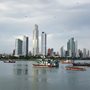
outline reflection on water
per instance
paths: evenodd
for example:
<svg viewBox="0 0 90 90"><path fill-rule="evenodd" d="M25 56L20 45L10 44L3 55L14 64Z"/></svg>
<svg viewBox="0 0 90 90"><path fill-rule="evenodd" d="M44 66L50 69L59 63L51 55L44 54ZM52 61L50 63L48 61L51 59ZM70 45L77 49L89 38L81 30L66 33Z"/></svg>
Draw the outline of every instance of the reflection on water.
<svg viewBox="0 0 90 90"><path fill-rule="evenodd" d="M28 64L26 63L17 62L14 66L14 70L12 71L14 71L15 83L15 90L29 90L29 81L28 77L29 79L28 72Z"/></svg>
<svg viewBox="0 0 90 90"><path fill-rule="evenodd" d="M14 66L14 73L17 75L28 75L28 65L26 64L20 64L16 63Z"/></svg>
<svg viewBox="0 0 90 90"><path fill-rule="evenodd" d="M46 68L33 68L33 79L32 79L33 81L32 82L33 85L32 85L33 87L32 87L32 90L40 90L40 88L43 88L43 90L47 90L47 86L48 84L47 84L47 72L46 72ZM43 88L44 87L44 88Z"/></svg>

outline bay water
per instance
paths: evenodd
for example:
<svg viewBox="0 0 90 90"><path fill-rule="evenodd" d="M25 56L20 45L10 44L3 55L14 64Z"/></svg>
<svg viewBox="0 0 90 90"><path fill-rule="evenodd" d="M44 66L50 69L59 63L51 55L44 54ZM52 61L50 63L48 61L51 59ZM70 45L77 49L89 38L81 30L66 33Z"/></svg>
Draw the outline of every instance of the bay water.
<svg viewBox="0 0 90 90"><path fill-rule="evenodd" d="M65 66L67 65L61 64L60 63L59 68L39 68L33 67L33 65L32 64L36 62L32 61L27 61L23 60L25 61L16 61L16 63L5 63L2 61L0 61L0 90L90 90L90 67L85 67L86 69L86 71L75 71L65 70Z"/></svg>

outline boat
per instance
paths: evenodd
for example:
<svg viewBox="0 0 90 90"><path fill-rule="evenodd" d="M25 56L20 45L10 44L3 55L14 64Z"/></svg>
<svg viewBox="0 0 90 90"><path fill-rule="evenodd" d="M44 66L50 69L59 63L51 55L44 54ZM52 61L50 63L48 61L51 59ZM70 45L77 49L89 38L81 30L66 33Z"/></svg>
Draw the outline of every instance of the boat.
<svg viewBox="0 0 90 90"><path fill-rule="evenodd" d="M60 62L63 64L72 64L72 61L70 60L61 60Z"/></svg>
<svg viewBox="0 0 90 90"><path fill-rule="evenodd" d="M73 66L86 66L90 67L90 63L83 63L77 62L79 63L73 63Z"/></svg>
<svg viewBox="0 0 90 90"><path fill-rule="evenodd" d="M38 62L35 64L32 65L35 67L59 67L59 63L58 60L48 60L42 59L42 60Z"/></svg>
<svg viewBox="0 0 90 90"><path fill-rule="evenodd" d="M41 64L33 64L33 66L38 67L53 67L51 65Z"/></svg>
<svg viewBox="0 0 90 90"><path fill-rule="evenodd" d="M83 67L71 66L66 66L65 69L68 70L80 71L85 71L87 70Z"/></svg>
<svg viewBox="0 0 90 90"><path fill-rule="evenodd" d="M15 63L17 61L11 60L5 60L2 62L7 63Z"/></svg>

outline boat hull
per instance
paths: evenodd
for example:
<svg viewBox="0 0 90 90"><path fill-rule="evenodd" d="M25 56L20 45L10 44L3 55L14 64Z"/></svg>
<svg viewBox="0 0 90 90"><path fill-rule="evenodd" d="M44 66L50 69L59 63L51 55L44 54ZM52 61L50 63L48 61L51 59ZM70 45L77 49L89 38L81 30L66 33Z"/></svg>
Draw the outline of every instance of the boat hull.
<svg viewBox="0 0 90 90"><path fill-rule="evenodd" d="M66 66L66 68L65 66L66 70L70 70L79 71L85 71L86 69L82 67L78 67L72 66Z"/></svg>
<svg viewBox="0 0 90 90"><path fill-rule="evenodd" d="M59 67L59 61L57 60L46 60L48 61L44 60L42 60L37 63L32 65L35 67Z"/></svg>
<svg viewBox="0 0 90 90"><path fill-rule="evenodd" d="M34 67L50 67L48 68L56 67L60 67L58 66L52 65L48 65L44 64L46 65L42 64L33 64Z"/></svg>
<svg viewBox="0 0 90 90"><path fill-rule="evenodd" d="M41 64L33 64L34 67L53 67L51 65L47 65Z"/></svg>
<svg viewBox="0 0 90 90"><path fill-rule="evenodd" d="M85 66L90 67L90 63L73 63L73 66Z"/></svg>
<svg viewBox="0 0 90 90"><path fill-rule="evenodd" d="M4 61L4 63L15 63L15 61Z"/></svg>

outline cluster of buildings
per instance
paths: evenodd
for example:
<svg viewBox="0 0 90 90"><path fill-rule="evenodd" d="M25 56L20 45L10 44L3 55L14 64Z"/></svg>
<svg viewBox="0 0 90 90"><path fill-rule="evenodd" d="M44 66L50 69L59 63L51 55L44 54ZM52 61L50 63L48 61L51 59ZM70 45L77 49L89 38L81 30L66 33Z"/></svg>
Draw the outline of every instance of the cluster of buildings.
<svg viewBox="0 0 90 90"><path fill-rule="evenodd" d="M33 30L33 41L32 39L33 43L32 41L33 46L32 49L32 53L29 54L28 48L29 44L28 46L29 42L29 38L27 36L23 36L23 40L19 39L20 38L16 39L15 44L15 48L14 55L17 56L26 56L30 55L35 56L41 55L46 56L52 56L67 57L84 57L82 58L90 57L90 55L89 50L86 50L85 48L82 50L78 49L78 45L77 41L74 40L74 37L70 38L67 43L67 50L65 50L63 46L60 48L59 52L55 52L53 48L48 48L47 50L47 36L45 32L42 32L41 35L41 48L39 48L39 33L38 26L36 23Z"/></svg>
<svg viewBox="0 0 90 90"><path fill-rule="evenodd" d="M78 57L78 53L77 50L78 52L77 41L74 41L74 40L73 36L72 38L68 40L67 45L67 51L65 51L63 45L60 49L61 58L62 57L67 57L65 56L70 57Z"/></svg>
<svg viewBox="0 0 90 90"><path fill-rule="evenodd" d="M46 47L47 43L47 36L45 32L42 32L41 37L41 53L39 53L39 33L38 26L36 23L33 31L33 50L32 55L34 56L38 55L42 55L46 56L47 52L46 53L47 47L47 45ZM15 45L15 49L14 54L16 56L28 56L29 53L28 48L29 44L28 46L29 42L28 44L29 40L29 38L27 36L23 36L23 40L19 39L20 38L16 39Z"/></svg>
<svg viewBox="0 0 90 90"><path fill-rule="evenodd" d="M28 56L28 42L29 38L27 36L23 36L23 40L19 39L20 38L16 39L15 44L15 56Z"/></svg>
<svg viewBox="0 0 90 90"><path fill-rule="evenodd" d="M82 50L78 49L78 45L77 41L74 40L74 37L72 37L72 38L68 40L67 45L67 50L65 50L63 46L60 48L60 57L74 57L79 58L77 57L85 58L89 58L90 56L90 51L85 48Z"/></svg>

